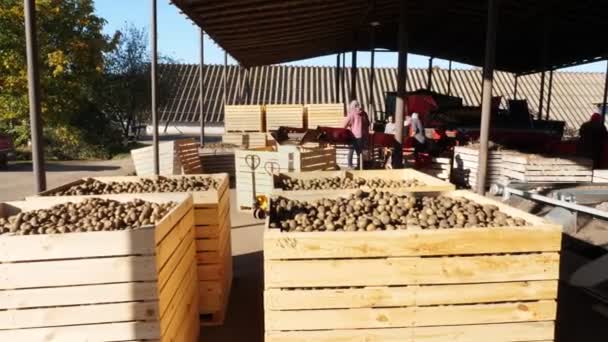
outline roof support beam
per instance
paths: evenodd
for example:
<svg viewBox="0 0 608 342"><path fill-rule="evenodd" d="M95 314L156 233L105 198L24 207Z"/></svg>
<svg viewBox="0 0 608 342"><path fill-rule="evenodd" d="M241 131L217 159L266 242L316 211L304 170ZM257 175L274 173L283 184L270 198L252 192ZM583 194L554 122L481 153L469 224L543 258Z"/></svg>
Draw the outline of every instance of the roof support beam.
<svg viewBox="0 0 608 342"><path fill-rule="evenodd" d="M205 146L205 128L204 105L205 104L204 97L204 31L200 28L200 54L199 77L199 86L200 98L199 96L200 108L199 106L200 111L199 115L200 117L200 142L201 146Z"/></svg>
<svg viewBox="0 0 608 342"><path fill-rule="evenodd" d="M357 51L355 47L352 51L351 68L351 84L350 101L355 100L357 96L357 71L358 73L357 64Z"/></svg>
<svg viewBox="0 0 608 342"><path fill-rule="evenodd" d="M432 86L433 68L433 57L430 57L428 61L427 81L427 90L432 90Z"/></svg>
<svg viewBox="0 0 608 342"><path fill-rule="evenodd" d="M397 38L398 54L397 87L397 93L395 107L395 134L394 134L396 142L392 152L392 167L398 169L403 167L403 136L404 112L406 112L406 96L408 53L408 37L406 24L407 6L407 1L403 0L400 6L398 32Z"/></svg>
<svg viewBox="0 0 608 342"><path fill-rule="evenodd" d="M448 78L447 91L447 95L451 96L451 91L452 73L452 62L450 59L448 67Z"/></svg>
<svg viewBox="0 0 608 342"><path fill-rule="evenodd" d="M518 87L518 83L519 75L516 74L514 77L513 97L514 101L515 100L517 99Z"/></svg>
<svg viewBox="0 0 608 342"><path fill-rule="evenodd" d="M371 117L372 124L375 120L375 105L374 92L375 70L375 26L372 25L370 32L370 48L371 52L370 57L370 64L369 87L369 97L368 95L369 103L369 108L368 112Z"/></svg>
<svg viewBox="0 0 608 342"><path fill-rule="evenodd" d="M550 115L551 103L552 98L553 78L553 70L550 70L549 77L548 93L546 113L545 120L549 120Z"/></svg>
<svg viewBox="0 0 608 342"><path fill-rule="evenodd" d="M605 78L605 83L603 99L602 106L603 106L601 109L603 122L605 123L608 110L607 106L608 100L608 59L606 59L607 66Z"/></svg>
<svg viewBox="0 0 608 342"><path fill-rule="evenodd" d="M340 86L341 66L341 54L339 53L337 54L336 55L336 60L335 81L335 91L334 102L338 103L340 100Z"/></svg>
<svg viewBox="0 0 608 342"><path fill-rule="evenodd" d="M542 116L544 97L545 77L546 72L544 70L541 74L541 80L539 97L538 114L538 120L542 120Z"/></svg>
<svg viewBox="0 0 608 342"><path fill-rule="evenodd" d="M35 191L38 193L46 190L46 181L43 144L41 115L40 92L39 65L35 5L35 0L24 0L24 7L25 30L26 40L27 68L29 109L32 151L32 162L35 181Z"/></svg>
<svg viewBox="0 0 608 342"><path fill-rule="evenodd" d="M157 0L151 0L151 75L151 108L153 136L153 154L154 174L158 176L160 172L159 155L159 142L158 125L157 100L157 66L158 62L157 47Z"/></svg>
<svg viewBox="0 0 608 342"><path fill-rule="evenodd" d="M482 104L480 138L479 165L477 179L477 193L484 195L486 187L486 180L488 160L488 152L489 134L492 105L492 94L493 78L495 59L496 34L497 4L497 0L487 0L488 10L485 55L485 59L483 71Z"/></svg>

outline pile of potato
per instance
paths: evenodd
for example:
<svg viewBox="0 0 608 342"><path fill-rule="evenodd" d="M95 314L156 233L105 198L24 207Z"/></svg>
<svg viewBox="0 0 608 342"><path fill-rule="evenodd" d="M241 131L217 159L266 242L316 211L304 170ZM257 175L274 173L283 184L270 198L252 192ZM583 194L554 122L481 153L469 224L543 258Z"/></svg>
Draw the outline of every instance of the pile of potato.
<svg viewBox="0 0 608 342"><path fill-rule="evenodd" d="M416 229L439 229L485 227L522 226L528 224L524 219L514 218L502 212L495 205L481 205L462 197L452 197L442 196L417 198L411 195L395 194L373 190L369 193L359 190L349 196L336 199L322 199L308 202L287 199L283 197L273 198L270 210L270 228L279 228L283 231L296 232L327 231L366 231Z"/></svg>
<svg viewBox="0 0 608 342"><path fill-rule="evenodd" d="M356 189L365 186L372 188L407 188L424 185L424 183L415 179L389 180L391 179L372 178L368 179L360 178L348 178L335 176L337 177L334 177L307 179L300 179L282 178L280 186L283 190L311 190L342 189Z"/></svg>
<svg viewBox="0 0 608 342"><path fill-rule="evenodd" d="M132 193L176 192L206 191L210 189L217 189L219 186L219 181L211 177L197 176L195 177L188 177L172 178L160 177L157 179L142 179L137 182L112 182L106 183L91 179L86 179L82 184L76 185L64 190L56 191L50 195L55 196L93 195L111 194Z"/></svg>
<svg viewBox="0 0 608 342"><path fill-rule="evenodd" d="M176 204L175 201L161 204L148 202L138 199L128 202L120 202L112 200L95 198L90 198L78 203L67 203L56 205L48 209L40 209L16 214L7 218L0 218L0 234L19 235L53 234L79 232L108 231L129 230L150 227L164 217Z"/></svg>

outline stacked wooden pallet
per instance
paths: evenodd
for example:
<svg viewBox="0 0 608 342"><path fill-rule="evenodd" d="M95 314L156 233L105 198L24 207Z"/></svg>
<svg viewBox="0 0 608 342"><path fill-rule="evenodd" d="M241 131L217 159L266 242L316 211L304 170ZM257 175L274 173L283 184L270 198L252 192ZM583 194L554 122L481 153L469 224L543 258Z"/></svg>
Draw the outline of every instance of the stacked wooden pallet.
<svg viewBox="0 0 608 342"><path fill-rule="evenodd" d="M165 142L159 143L159 170L161 175L168 175L181 174L181 167L178 159L176 156L176 146L174 141ZM131 155L137 175L142 176L154 175L153 148L152 146L145 147L131 150Z"/></svg>
<svg viewBox="0 0 608 342"><path fill-rule="evenodd" d="M472 147L458 146L454 148L454 154L451 175L451 179L458 185L470 188L476 188L478 169L479 149ZM501 183L505 180L502 171L502 156L512 152L503 150L490 150L488 153L487 186L496 183Z"/></svg>
<svg viewBox="0 0 608 342"><path fill-rule="evenodd" d="M162 203L175 200L179 204L153 227L127 231L102 231L45 235L0 235L0 341L126 341L141 340L197 342L199 332L197 279L193 222L194 216L192 198L184 194L152 195L139 195L97 196L125 202L138 198L148 201ZM82 201L83 197L31 199L23 202L0 203L0 217L4 218L19 212L47 208L60 203Z"/></svg>
<svg viewBox="0 0 608 342"><path fill-rule="evenodd" d="M503 212L526 220L530 225L523 227L496 227L489 229L453 229L356 232L284 232L266 227L264 235L264 295L266 342L327 341L501 341L553 341L561 242L561 228L535 216L468 192L454 192L447 195L466 197L478 203L496 205ZM293 199L314 199L294 194L286 197Z"/></svg>
<svg viewBox="0 0 608 342"><path fill-rule="evenodd" d="M535 155L519 153L515 154L502 155L502 164L503 174L507 180L533 183L556 182L570 183L575 182L591 182L593 179L593 163L590 159L574 157L559 157Z"/></svg>
<svg viewBox="0 0 608 342"><path fill-rule="evenodd" d="M310 129L315 129L319 126L326 127L342 127L344 119L344 105L341 103L330 103L326 104L309 104L306 108L306 127Z"/></svg>
<svg viewBox="0 0 608 342"><path fill-rule="evenodd" d="M304 128L304 107L301 105L265 105L266 128L268 131L275 130L282 126L297 128Z"/></svg>
<svg viewBox="0 0 608 342"><path fill-rule="evenodd" d="M336 155L336 162L338 166L342 169L344 169L348 168L348 154L350 149L350 145L343 145L337 144L339 145L335 145ZM359 156L355 152L353 155L353 165L358 165Z"/></svg>
<svg viewBox="0 0 608 342"><path fill-rule="evenodd" d="M265 123L263 106L259 105L226 105L224 109L224 124L225 132L265 132L266 129L264 125Z"/></svg>
<svg viewBox="0 0 608 342"><path fill-rule="evenodd" d="M235 151L237 202L238 210L253 210L255 201L254 196L265 195L271 193L274 188L274 175L284 172L327 170L336 168L335 155L335 150L330 148L300 149L296 147L283 147L279 150L270 147L255 149L245 149Z"/></svg>
<svg viewBox="0 0 608 342"><path fill-rule="evenodd" d="M593 180L591 180L595 183L608 183L608 170L603 170L595 169L597 170L593 170Z"/></svg>
<svg viewBox="0 0 608 342"><path fill-rule="evenodd" d="M250 132L248 133L225 133L222 137L222 142L228 144L232 144L241 148L251 148L266 147L266 133L262 132Z"/></svg>
<svg viewBox="0 0 608 342"><path fill-rule="evenodd" d="M223 324L226 312L232 281L231 227L230 218L230 196L228 175L224 173L216 174L174 176L170 178L193 177L214 177L219 185L217 189L211 189L207 191L197 191L189 192L193 197L194 218L193 225L196 231L196 256L192 256L198 266L198 278L200 282L197 288L200 294L199 309L203 325L218 325ZM96 177L91 179L105 183L128 183L137 182L143 179L152 179L156 177L128 177L117 176L113 177ZM44 192L37 197L27 198L36 201L42 197L49 198L60 191L82 184L88 180L81 179ZM176 196L172 193L159 193L154 195L160 198Z"/></svg>
<svg viewBox="0 0 608 342"><path fill-rule="evenodd" d="M430 175L439 179L449 181L451 178L452 162L452 158L446 157L432 157L431 164L418 170L424 173Z"/></svg>

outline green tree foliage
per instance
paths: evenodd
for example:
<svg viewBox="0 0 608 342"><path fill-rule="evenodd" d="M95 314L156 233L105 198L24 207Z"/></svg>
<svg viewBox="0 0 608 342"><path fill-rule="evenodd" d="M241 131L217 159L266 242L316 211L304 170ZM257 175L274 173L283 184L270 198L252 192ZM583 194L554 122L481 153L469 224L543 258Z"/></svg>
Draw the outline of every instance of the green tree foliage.
<svg viewBox="0 0 608 342"><path fill-rule="evenodd" d="M83 117L89 115L96 118L95 107L90 104L94 98L95 86L103 82L104 66L104 54L112 51L117 40L101 33L105 20L95 15L92 0L36 0L40 76L42 95L42 114L46 141L50 148L69 154L76 153L73 157L91 157L80 146L84 144L97 145L101 142L90 142L91 135L75 124L86 121ZM27 88L27 74L23 4L23 0L0 0L0 83L0 129L12 133L18 144L25 144L29 138L29 126ZM95 154L96 148L92 147L89 154Z"/></svg>

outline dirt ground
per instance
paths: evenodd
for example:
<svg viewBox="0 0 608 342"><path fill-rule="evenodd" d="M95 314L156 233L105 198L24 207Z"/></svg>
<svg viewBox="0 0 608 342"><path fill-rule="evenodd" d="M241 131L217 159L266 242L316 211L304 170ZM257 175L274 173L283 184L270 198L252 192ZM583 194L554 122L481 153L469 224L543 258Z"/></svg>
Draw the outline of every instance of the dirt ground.
<svg viewBox="0 0 608 342"><path fill-rule="evenodd" d="M236 193L231 189L231 201L232 245L234 260L234 280L225 324L217 327L203 327L200 341L209 342L263 342L263 276L262 241L263 223L248 214L239 213L235 206ZM567 272L564 272L563 280L560 287L558 305L557 342L605 342L608 335L607 331L608 317L599 313L608 311L606 306L583 290L571 287L567 283ZM130 159L123 160L82 162L49 162L47 177L49 187L54 187L87 176L128 175L133 169ZM0 170L0 201L17 200L34 193L31 164L25 163L11 164L7 170ZM562 264L568 264L567 255L562 255Z"/></svg>

